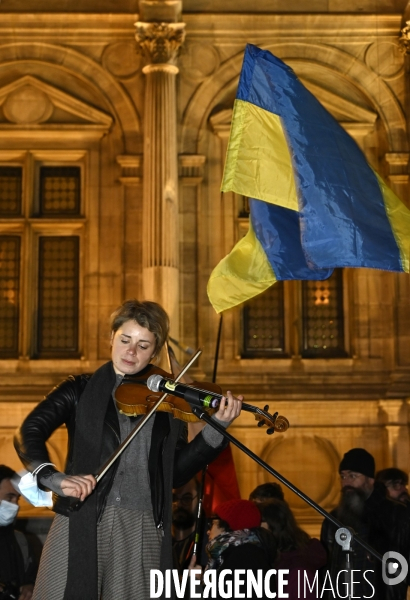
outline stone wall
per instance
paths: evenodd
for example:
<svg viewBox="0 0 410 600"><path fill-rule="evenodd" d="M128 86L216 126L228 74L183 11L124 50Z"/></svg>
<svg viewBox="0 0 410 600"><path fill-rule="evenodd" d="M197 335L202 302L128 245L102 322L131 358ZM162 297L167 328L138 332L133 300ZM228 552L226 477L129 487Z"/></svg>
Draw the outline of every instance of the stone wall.
<svg viewBox="0 0 410 600"><path fill-rule="evenodd" d="M212 269L247 229L238 216L236 196L219 192L233 104L246 42L271 50L293 68L304 83L355 139L370 161L408 206L408 64L398 45L402 12L344 12L280 13L273 14L185 12L178 1L168 3L172 10L158 19L168 24L159 32L152 3L140 2L140 14L2 12L0 23L0 165L23 165L26 175L27 216L19 220L0 219L0 235L16 230L26 236L25 273L21 295L22 321L19 358L0 360L0 442L2 462L20 468L11 443L14 429L45 392L68 373L91 372L109 357L108 315L126 297L159 297L173 316L173 335L185 345L205 349L194 374L197 379L211 378L219 319L207 300L206 284ZM331 359L303 359L295 345L286 359L241 359L241 310L225 314L217 378L223 388L246 394L247 402L283 413L292 424L287 433L268 437L249 414L243 414L231 432L326 508L333 507L338 497L337 465L345 450L362 445L375 455L378 469L394 465L409 471L408 404L410 385L408 276L367 270L345 271L345 316L348 338L348 358ZM31 241L44 232L81 236L80 355L73 359L33 359L31 337L36 265L30 254ZM83 175L83 211L78 219L41 222L30 213L35 178L29 178L41 164L80 164ZM239 451L233 450L243 497L269 477ZM293 495L287 498L306 527L315 532L320 520ZM61 429L50 440L51 457L62 469L65 451L65 432ZM155 259L147 251L147 240L165 245ZM163 57L155 58L160 44L175 44ZM44 514L23 504L23 515ZM159 222L149 211L158 206ZM144 46L149 31L150 49ZM176 40L176 30L185 34Z"/></svg>

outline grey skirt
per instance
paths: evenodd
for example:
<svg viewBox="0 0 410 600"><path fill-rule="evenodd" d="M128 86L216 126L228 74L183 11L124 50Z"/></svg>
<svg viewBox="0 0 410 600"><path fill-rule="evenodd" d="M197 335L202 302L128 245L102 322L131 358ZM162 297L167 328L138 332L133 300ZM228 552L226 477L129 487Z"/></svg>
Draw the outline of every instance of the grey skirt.
<svg viewBox="0 0 410 600"><path fill-rule="evenodd" d="M151 513L108 506L97 529L98 557L98 587L100 600L145 600L150 598L150 569L159 569L162 538L162 533L156 527ZM68 563L69 519L61 515L56 515L44 546L32 600L63 600L67 576Z"/></svg>

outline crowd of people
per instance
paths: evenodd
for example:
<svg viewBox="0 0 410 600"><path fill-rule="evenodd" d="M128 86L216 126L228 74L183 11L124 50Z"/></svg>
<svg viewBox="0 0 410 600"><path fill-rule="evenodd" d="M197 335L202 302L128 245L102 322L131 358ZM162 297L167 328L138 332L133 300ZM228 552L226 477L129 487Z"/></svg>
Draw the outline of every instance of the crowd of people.
<svg viewBox="0 0 410 600"><path fill-rule="evenodd" d="M247 499L234 499L219 505L213 515L197 517L201 488L195 476L227 446L223 436L208 424L188 444L186 423L165 412L157 412L97 485L95 475L98 469L126 437L141 417L126 416L118 410L114 394L125 378L149 373L151 362L157 358L168 336L168 316L157 303L130 300L116 310L111 319L111 360L91 375L70 376L48 394L25 419L15 438L16 451L29 472L36 469L39 488L53 491L55 517L44 547L38 571L26 538L15 527L19 496L14 470L0 465L0 597L27 600L124 600L150 598L150 570L179 569L181 576L184 570L201 568L203 577L210 571L242 570L288 572L286 592L290 600L318 597L318 582L325 585L319 597L334 597L334 586L339 584L339 573L351 569L373 573L358 583L353 596L392 600L406 600L407 577L394 586L384 576L381 563L355 542L347 554L335 540L336 527L326 519L323 524L320 541L312 538L299 527L279 484L270 482L258 486ZM332 515L356 533L381 555L391 551L399 553L408 561L410 554L410 498L407 491L408 475L395 467L376 473L373 456L362 448L354 448L345 454L339 466L341 497ZM49 459L46 443L52 432L65 423L68 433L68 455L64 472L59 472ZM228 392L212 418L227 428L240 414L242 397ZM305 573L309 584L301 597L300 572Z"/></svg>
<svg viewBox="0 0 410 600"><path fill-rule="evenodd" d="M265 576L271 569L286 571L286 591L289 600L339 597L341 583L349 583L337 573L348 573L347 565L350 561L350 569L360 573L369 572L364 580L356 575L352 596L391 600L405 600L407 591L407 578L397 585L390 585L382 579L382 566L354 540L348 559L341 546L335 542L336 527L329 521L323 521L320 541L311 537L299 527L279 484L270 482L258 486L250 495L249 500L233 499L219 505L208 519L203 513L197 524L200 485L195 475L187 483L173 490L172 503L172 567L179 570L181 577L185 569L215 570L217 577L224 569L232 572L225 580L225 585L229 585L238 570L252 571L256 575L260 569ZM345 454L340 464L341 498L332 514L381 554L392 551L400 552L408 560L410 543L410 520L406 473L394 468L375 473L374 459L365 449L355 448ZM15 526L20 495L16 486L16 472L1 464L0 474L0 598L32 599L37 567L29 541ZM134 598L127 592L116 595L102 591L100 598ZM48 596L41 591L36 597L50 600L61 596ZM59 578L65 565L61 563L54 577ZM275 577L270 581L274 587L278 585ZM196 555L192 555L196 540ZM261 597L253 592L251 598ZM190 598L188 587L186 598ZM78 595L79 600L87 596Z"/></svg>

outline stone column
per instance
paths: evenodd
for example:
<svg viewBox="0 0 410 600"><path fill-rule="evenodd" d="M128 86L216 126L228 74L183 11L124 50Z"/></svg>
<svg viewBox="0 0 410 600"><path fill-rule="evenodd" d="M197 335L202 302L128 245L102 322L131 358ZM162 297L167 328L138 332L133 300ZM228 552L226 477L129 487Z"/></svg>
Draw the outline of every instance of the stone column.
<svg viewBox="0 0 410 600"><path fill-rule="evenodd" d="M171 321L171 333L179 339L179 246L178 223L179 214L178 203L178 154L176 124L176 88L175 81L178 70L176 64L177 54L185 35L185 24L178 21L182 3L178 0L165 2L140 1L140 16L143 20L136 23L136 39L144 55L146 64L143 71L146 76L144 130L143 195L142 241L143 279L144 298L159 302L169 314Z"/></svg>
<svg viewBox="0 0 410 600"><path fill-rule="evenodd" d="M402 399L379 400L380 414L380 419L384 425L387 435L387 440L388 456L385 457L386 461L386 468L392 466L400 468L408 472L409 464L408 450L409 444L408 409L406 401Z"/></svg>

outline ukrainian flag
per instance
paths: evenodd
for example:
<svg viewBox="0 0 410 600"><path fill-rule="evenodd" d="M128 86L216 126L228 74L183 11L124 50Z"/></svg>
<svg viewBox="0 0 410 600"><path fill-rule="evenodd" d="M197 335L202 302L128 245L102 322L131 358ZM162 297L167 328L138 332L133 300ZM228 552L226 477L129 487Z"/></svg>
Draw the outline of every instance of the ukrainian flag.
<svg viewBox="0 0 410 600"><path fill-rule="evenodd" d="M364 267L409 272L410 240L410 212L374 171L355 142L309 91L300 82L291 68L269 52L252 45L247 45L234 110L222 187L222 191L233 191L250 198L250 231L215 268L208 283L208 296L217 312L233 307L262 292L279 280L325 280L336 267Z"/></svg>

